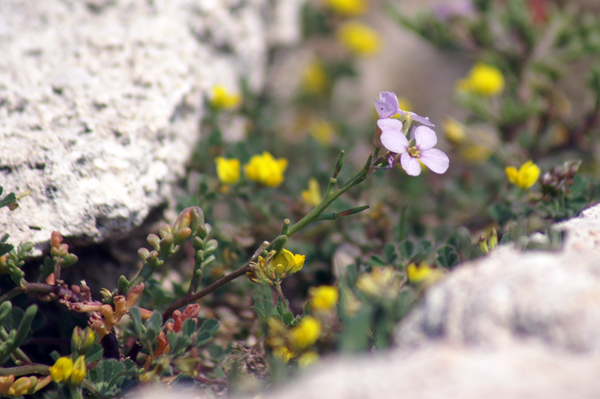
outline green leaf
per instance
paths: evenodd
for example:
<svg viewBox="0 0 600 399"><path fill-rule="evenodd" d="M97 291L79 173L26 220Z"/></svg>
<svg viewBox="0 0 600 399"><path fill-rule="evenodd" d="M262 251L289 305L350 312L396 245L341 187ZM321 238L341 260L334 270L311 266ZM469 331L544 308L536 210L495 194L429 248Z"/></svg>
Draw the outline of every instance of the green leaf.
<svg viewBox="0 0 600 399"><path fill-rule="evenodd" d="M186 319L183 324L182 329L183 334L187 336L192 336L196 330L197 324L197 319L193 318L194 319Z"/></svg>
<svg viewBox="0 0 600 399"><path fill-rule="evenodd" d="M200 329L196 342L196 346L200 346L205 344L205 343L209 342L219 329L220 325L219 321L212 319L206 319L203 323Z"/></svg>
<svg viewBox="0 0 600 399"><path fill-rule="evenodd" d="M141 314L140 309L136 307L129 309L129 313L134 326L134 330L135 330L137 336L139 337L143 336L143 327L141 319Z"/></svg>
<svg viewBox="0 0 600 399"><path fill-rule="evenodd" d="M0 256L2 256L9 253L10 252L14 249L14 246L10 244L2 243L0 243ZM8 237L8 235L5 236Z"/></svg>
<svg viewBox="0 0 600 399"><path fill-rule="evenodd" d="M159 331L160 332L163 322L162 324L162 317L161 312L157 311L154 311L149 319L146 324L146 328L147 332L151 330L156 331L157 336Z"/></svg>
<svg viewBox="0 0 600 399"><path fill-rule="evenodd" d="M16 196L14 193L11 193L7 195L7 196L0 200L0 208L3 207L8 206L16 202L17 201Z"/></svg>
<svg viewBox="0 0 600 399"><path fill-rule="evenodd" d="M98 343L94 343L88 350L85 355L85 360L86 364L89 364L93 362L97 361L101 359L103 355L103 350L102 346Z"/></svg>
<svg viewBox="0 0 600 399"><path fill-rule="evenodd" d="M396 249L393 244L387 243L384 248L384 252L385 258L388 264L393 264L397 261L398 257L397 252L396 254Z"/></svg>
<svg viewBox="0 0 600 399"><path fill-rule="evenodd" d="M407 239L407 240L402 241L398 246L401 255L404 260L406 260L410 259L414 252L415 248L413 242Z"/></svg>
<svg viewBox="0 0 600 399"><path fill-rule="evenodd" d="M441 266L445 268L451 268L459 263L459 257L454 247L450 245L444 245L438 249L436 259Z"/></svg>
<svg viewBox="0 0 600 399"><path fill-rule="evenodd" d="M220 346L215 344L216 345L211 345L209 348L209 353L212 359L218 359L220 358L225 354L225 350L224 348Z"/></svg>
<svg viewBox="0 0 600 399"><path fill-rule="evenodd" d="M371 265L378 267L383 267L387 266L387 262L383 259L380 257L376 255L373 255L370 260Z"/></svg>
<svg viewBox="0 0 600 399"><path fill-rule="evenodd" d="M464 258L468 258L473 247L471 242L471 238L468 230L464 227L458 227L450 236L446 243L450 245L455 247L457 252Z"/></svg>

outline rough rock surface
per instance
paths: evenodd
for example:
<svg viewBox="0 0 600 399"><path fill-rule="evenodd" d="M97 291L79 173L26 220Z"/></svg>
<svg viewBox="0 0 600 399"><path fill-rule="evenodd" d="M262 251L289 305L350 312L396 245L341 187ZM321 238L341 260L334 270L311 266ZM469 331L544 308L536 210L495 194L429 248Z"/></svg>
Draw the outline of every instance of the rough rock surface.
<svg viewBox="0 0 600 399"><path fill-rule="evenodd" d="M560 252L518 251L509 246L497 248L490 256L463 264L426 292L423 303L413 310L397 328L397 348L382 355L327 360L301 378L261 396L265 399L293 399L297 398L370 399L405 397L421 399L450 398L476 399L487 397L496 399L529 398L551 399L600 398L600 383L596 377L600 369L600 262L598 255L600 247L600 204L583 212L581 216L556 225L567 233L564 247Z"/></svg>
<svg viewBox="0 0 600 399"><path fill-rule="evenodd" d="M484 398L503 399L525 398L532 399L590 399L600 397L600 385L597 381L597 374L600 370L600 357L554 353L538 346L514 345L501 350L466 349L447 345L433 345L418 351L409 352L396 350L382 356L347 358L326 361L309 371L305 376L275 390L262 395L262 399L371 399L394 398L429 399L447 398L478 399Z"/></svg>
<svg viewBox="0 0 600 399"><path fill-rule="evenodd" d="M20 201L21 206L17 212L0 211L0 232L10 232L12 243L31 241L38 245L48 241L52 230L92 243L126 232L140 224L153 208L168 201L171 193L170 185L182 172L198 134L198 124L203 108L203 97L212 86L221 83L236 91L239 78L246 78L252 90L264 85L268 46L288 43L298 38L299 0L274 4L267 0L153 0L5 0L0 3L0 168L0 183L7 193L31 190L32 194Z"/></svg>
<svg viewBox="0 0 600 399"><path fill-rule="evenodd" d="M451 273L446 280L430 289L421 306L404 320L397 334L397 341L400 346L412 348L420 344L438 340L458 344L469 344L498 347L511 341L536 340L553 347L567 350L600 353L600 260L587 254L534 252L519 253L511 249L501 248L495 255L466 265Z"/></svg>

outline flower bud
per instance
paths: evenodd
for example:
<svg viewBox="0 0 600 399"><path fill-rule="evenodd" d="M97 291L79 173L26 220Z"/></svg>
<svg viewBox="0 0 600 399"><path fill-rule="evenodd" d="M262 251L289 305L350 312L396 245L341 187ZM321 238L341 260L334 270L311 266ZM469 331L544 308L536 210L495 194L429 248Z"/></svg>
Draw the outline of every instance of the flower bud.
<svg viewBox="0 0 600 399"><path fill-rule="evenodd" d="M201 228L203 228L205 221L203 210L199 207L198 206L195 206L191 207L190 213L192 217L191 224L192 233L194 236L197 235Z"/></svg>
<svg viewBox="0 0 600 399"><path fill-rule="evenodd" d="M150 251L148 249L144 248L140 248L138 251L138 254L143 261L146 262L146 260L149 256L150 255Z"/></svg>
<svg viewBox="0 0 600 399"><path fill-rule="evenodd" d="M158 251L160 248L160 239L157 235L153 234L149 234L147 237L147 241L154 249Z"/></svg>
<svg viewBox="0 0 600 399"><path fill-rule="evenodd" d="M207 252L214 252L218 247L218 243L216 240L212 239L205 243L205 249L203 249Z"/></svg>
<svg viewBox="0 0 600 399"><path fill-rule="evenodd" d="M172 234L172 230L173 231L170 225L166 224L162 224L159 229L159 233L161 238L164 238L166 235L171 234Z"/></svg>
<svg viewBox="0 0 600 399"><path fill-rule="evenodd" d="M192 235L192 230L188 227L186 227L176 231L173 236L175 244L178 245L182 243L188 238Z"/></svg>

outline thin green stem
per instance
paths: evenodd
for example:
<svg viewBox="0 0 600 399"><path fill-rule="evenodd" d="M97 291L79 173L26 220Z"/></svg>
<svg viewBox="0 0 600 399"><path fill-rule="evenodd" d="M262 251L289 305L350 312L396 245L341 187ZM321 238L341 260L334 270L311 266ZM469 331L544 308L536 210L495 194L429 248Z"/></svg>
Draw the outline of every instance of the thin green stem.
<svg viewBox="0 0 600 399"><path fill-rule="evenodd" d="M30 364L26 365L13 367L0 368L0 376L6 376L11 375L18 376L34 374L49 375L49 366L41 364Z"/></svg>
<svg viewBox="0 0 600 399"><path fill-rule="evenodd" d="M371 161L373 157L373 154L371 154L362 170L344 185L343 187L336 191L327 194L325 198L311 211L299 221L289 228L287 236L290 237L314 221L318 219L328 206L349 189L359 184L366 179L371 168Z"/></svg>

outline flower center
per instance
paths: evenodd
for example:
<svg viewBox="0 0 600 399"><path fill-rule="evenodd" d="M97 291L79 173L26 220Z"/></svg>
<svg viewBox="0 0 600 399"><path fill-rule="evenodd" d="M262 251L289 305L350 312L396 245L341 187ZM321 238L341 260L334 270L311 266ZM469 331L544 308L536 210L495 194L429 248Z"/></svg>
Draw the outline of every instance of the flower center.
<svg viewBox="0 0 600 399"><path fill-rule="evenodd" d="M408 152L411 157L415 158L419 158L421 153L421 151L415 146L411 146L413 147L408 148Z"/></svg>

